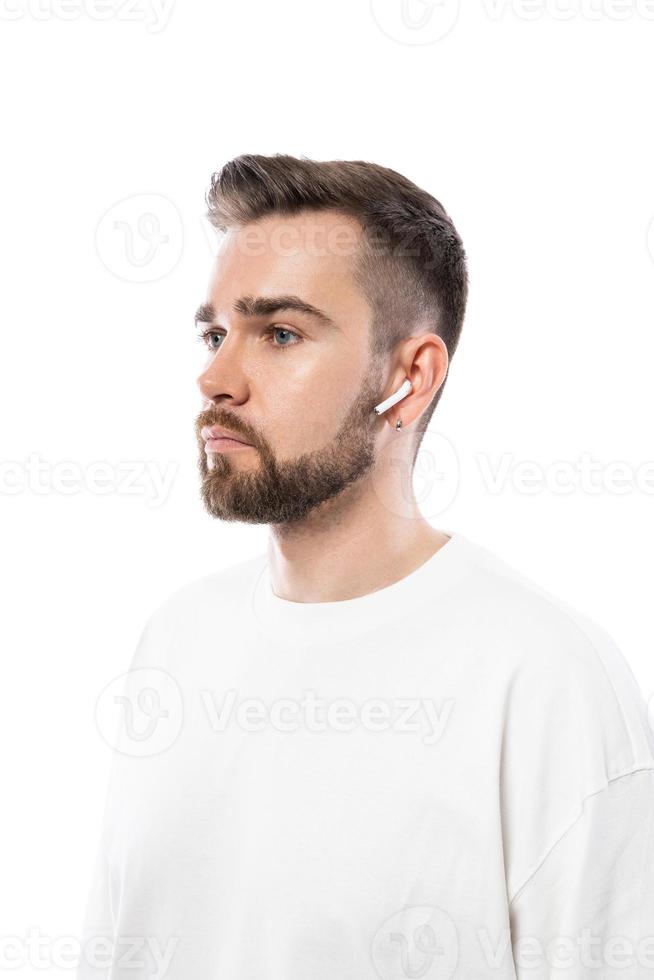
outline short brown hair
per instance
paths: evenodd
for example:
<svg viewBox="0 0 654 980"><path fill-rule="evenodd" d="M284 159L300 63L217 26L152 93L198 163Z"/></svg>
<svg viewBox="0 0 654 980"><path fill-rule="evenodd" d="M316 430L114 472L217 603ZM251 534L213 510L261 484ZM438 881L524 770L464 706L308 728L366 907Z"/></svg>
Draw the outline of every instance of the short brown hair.
<svg viewBox="0 0 654 980"><path fill-rule="evenodd" d="M463 245L452 221L439 201L396 171L365 161L319 161L282 154L270 156L246 154L234 158L212 175L206 198L208 219L217 231L240 226L275 213L292 214L307 210L338 210L357 219L364 230L364 246L357 256L354 275L372 309L371 355L378 360L409 334L415 324L426 319L446 345L451 360L463 326L468 287L466 257ZM442 391L442 386L418 422L414 458Z"/></svg>

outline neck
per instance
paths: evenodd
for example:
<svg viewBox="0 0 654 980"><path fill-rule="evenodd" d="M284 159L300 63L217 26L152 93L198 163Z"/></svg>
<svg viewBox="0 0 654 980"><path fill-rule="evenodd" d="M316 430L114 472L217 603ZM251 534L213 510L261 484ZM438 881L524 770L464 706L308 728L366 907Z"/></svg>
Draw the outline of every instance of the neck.
<svg viewBox="0 0 654 980"><path fill-rule="evenodd" d="M436 529L420 514L415 500L385 503L385 497L367 481L362 482L317 508L302 525L272 527L268 542L267 554L273 591L281 598L297 602L329 602L355 598L388 586L409 574L425 562L450 539L448 535Z"/></svg>

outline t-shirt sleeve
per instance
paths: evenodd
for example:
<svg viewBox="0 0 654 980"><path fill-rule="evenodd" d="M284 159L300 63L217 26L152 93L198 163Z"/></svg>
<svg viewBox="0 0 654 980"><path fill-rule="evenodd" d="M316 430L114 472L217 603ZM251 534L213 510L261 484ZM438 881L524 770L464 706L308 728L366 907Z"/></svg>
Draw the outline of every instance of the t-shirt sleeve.
<svg viewBox="0 0 654 980"><path fill-rule="evenodd" d="M116 949L115 890L112 886L109 853L116 806L120 806L120 794L116 791L117 777L121 759L118 749L125 727L118 722L112 740L113 752L106 792L100 832L85 902L80 940L80 954L76 980L108 980L113 974ZM154 613L144 625L132 655L128 670L120 680L124 697L129 695L131 678L136 669L151 662L155 651L162 645L155 642L154 636L157 619Z"/></svg>
<svg viewBox="0 0 654 980"><path fill-rule="evenodd" d="M604 789L586 798L579 816L554 844L542 862L520 888L510 903L511 938L517 978L539 980L563 977L641 980L654 976L654 769L644 769L611 780Z"/></svg>
<svg viewBox="0 0 654 980"><path fill-rule="evenodd" d="M517 664L507 698L501 768L501 801L506 888L517 978L539 980L563 977L634 980L654 976L654 750L644 699L627 662L608 633L584 618L558 615L545 606L536 607L537 638Z"/></svg>
<svg viewBox="0 0 654 980"><path fill-rule="evenodd" d="M76 980L102 980L109 979L115 939L114 923L111 906L111 894L107 856L103 840L97 847L94 866L92 870L90 888L88 892L80 945L80 957Z"/></svg>

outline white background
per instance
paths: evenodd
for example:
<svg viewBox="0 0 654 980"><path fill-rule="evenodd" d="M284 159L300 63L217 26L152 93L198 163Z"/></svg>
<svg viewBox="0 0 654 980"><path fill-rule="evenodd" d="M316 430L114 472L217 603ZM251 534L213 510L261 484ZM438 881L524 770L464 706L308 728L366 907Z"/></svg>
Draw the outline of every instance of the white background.
<svg viewBox="0 0 654 980"><path fill-rule="evenodd" d="M451 445L444 481L434 479L429 456L416 475L416 492L434 526L464 532L609 629L630 663L647 699L654 690L652 601L654 534L653 362L654 358L654 131L652 127L654 0L533 0L426 4L416 0L218 3L166 0L163 10L145 0L0 0L0 58L3 96L1 205L3 485L3 680L0 690L3 760L0 930L24 940L31 927L52 940L79 932L99 829L110 755L94 724L94 704L101 689L127 666L144 620L169 592L193 578L265 550L267 528L212 522L198 499L193 419L200 406L195 381L203 358L194 336L193 313L204 297L215 242L202 215L211 172L239 153L291 153L319 159L366 159L397 169L440 199L457 224L469 257L471 294L463 336L431 428L433 447ZM25 962L9 976L69 978L74 970ZM581 482L582 458L594 460L597 493ZM140 482L127 493L122 466L140 465ZM171 483L161 492L147 475L146 463ZM92 466L100 461L110 468L101 493ZM564 472L568 493L551 482ZM515 466L534 463L529 480Z"/></svg>

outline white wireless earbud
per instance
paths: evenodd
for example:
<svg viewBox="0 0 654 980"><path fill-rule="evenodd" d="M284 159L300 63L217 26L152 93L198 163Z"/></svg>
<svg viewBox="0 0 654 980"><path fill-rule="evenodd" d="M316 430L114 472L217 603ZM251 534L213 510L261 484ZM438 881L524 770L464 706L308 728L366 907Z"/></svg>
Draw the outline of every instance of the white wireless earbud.
<svg viewBox="0 0 654 980"><path fill-rule="evenodd" d="M385 400L372 409L378 415L380 415L408 395L412 389L412 382L407 378L396 392Z"/></svg>

